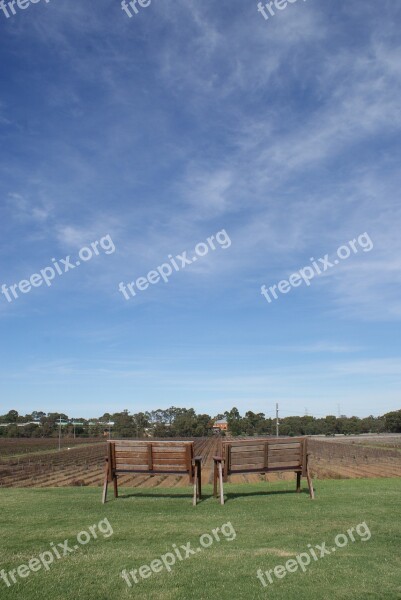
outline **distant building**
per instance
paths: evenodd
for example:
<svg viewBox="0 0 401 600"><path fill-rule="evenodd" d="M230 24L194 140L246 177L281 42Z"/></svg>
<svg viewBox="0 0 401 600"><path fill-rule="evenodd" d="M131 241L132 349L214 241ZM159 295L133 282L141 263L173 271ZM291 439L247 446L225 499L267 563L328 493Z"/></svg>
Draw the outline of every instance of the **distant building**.
<svg viewBox="0 0 401 600"><path fill-rule="evenodd" d="M218 431L227 431L228 429L228 424L226 419L222 419L215 421L215 422L213 426L213 430Z"/></svg>

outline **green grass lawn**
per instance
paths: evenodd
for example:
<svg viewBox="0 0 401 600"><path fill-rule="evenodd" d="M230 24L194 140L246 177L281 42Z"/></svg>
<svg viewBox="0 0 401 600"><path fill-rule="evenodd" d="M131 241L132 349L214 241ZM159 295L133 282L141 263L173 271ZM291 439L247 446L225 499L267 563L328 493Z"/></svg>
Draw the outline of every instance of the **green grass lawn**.
<svg viewBox="0 0 401 600"><path fill-rule="evenodd" d="M0 568L8 572L51 550L50 543L61 544L68 538L70 548L77 544L77 535L102 521L103 533L95 529L97 538L50 564L48 572L43 567L23 578L15 574L17 582L9 587L0 579L0 599L114 600L138 597L163 600L218 599L259 599L307 600L368 599L395 600L401 598L401 479L316 481L316 500L312 502L307 494L293 494L295 483L286 482L250 485L226 485L226 506L221 506L211 496L211 486L204 487L204 499L195 509L191 506L191 488L121 490L122 497L115 501L112 495L106 505L100 504L101 490L92 488L26 489L4 489L0 491ZM269 571L315 546L326 542L328 549L334 548L334 538L363 522L367 524L372 537L365 541L354 531L355 540L305 567L306 571L297 570L279 579L272 573L273 583L264 588L256 576L257 570ZM190 543L194 550L199 547L202 534L211 534L202 540L212 545L173 565L170 571L153 572L145 568L141 571L147 578L135 574L139 582L130 588L121 576L122 570L137 570L166 554ZM231 522L224 530L216 533L220 541L213 537L212 530ZM154 563L154 570L160 570L160 563ZM111 536L106 522L114 529ZM32 562L34 569L41 563Z"/></svg>

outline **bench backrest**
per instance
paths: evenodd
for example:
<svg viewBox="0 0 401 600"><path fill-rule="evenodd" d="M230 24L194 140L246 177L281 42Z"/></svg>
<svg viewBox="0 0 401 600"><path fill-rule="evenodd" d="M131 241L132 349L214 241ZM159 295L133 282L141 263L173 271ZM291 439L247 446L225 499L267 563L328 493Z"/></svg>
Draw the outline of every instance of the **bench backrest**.
<svg viewBox="0 0 401 600"><path fill-rule="evenodd" d="M225 459L224 468L226 475L242 472L283 471L301 471L306 475L307 438L257 438L250 440L222 441L222 457Z"/></svg>
<svg viewBox="0 0 401 600"><path fill-rule="evenodd" d="M192 441L147 441L125 440L108 440L108 449L109 469L118 472L140 472L186 474L192 476L193 470L194 446Z"/></svg>

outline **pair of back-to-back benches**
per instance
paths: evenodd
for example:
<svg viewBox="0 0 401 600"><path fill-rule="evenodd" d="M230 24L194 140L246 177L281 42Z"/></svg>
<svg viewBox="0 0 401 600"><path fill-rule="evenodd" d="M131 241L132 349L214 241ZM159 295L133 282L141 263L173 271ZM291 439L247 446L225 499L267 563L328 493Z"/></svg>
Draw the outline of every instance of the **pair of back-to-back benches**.
<svg viewBox="0 0 401 600"><path fill-rule="evenodd" d="M311 498L315 497L308 465L307 438L250 438L243 440L230 440L221 442L219 455L214 457L214 495L218 496L218 481L220 485L220 502L224 505L224 484L230 475L252 473L265 473L285 471L295 472L297 476L297 492L301 492L301 477L306 476ZM105 471L105 476L102 502L106 503L108 484L114 483L114 495L118 498L118 475L129 473L138 473L154 475L163 474L187 475L194 487L192 504L196 505L201 496L201 458L194 455L194 441L155 441L109 440L108 444Z"/></svg>

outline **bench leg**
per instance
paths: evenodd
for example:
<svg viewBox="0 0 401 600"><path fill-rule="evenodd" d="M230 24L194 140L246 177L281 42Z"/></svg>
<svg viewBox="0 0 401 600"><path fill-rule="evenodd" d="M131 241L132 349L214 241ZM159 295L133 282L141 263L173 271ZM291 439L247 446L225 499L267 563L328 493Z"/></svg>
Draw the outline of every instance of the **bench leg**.
<svg viewBox="0 0 401 600"><path fill-rule="evenodd" d="M218 464L219 477L220 489L220 501L221 505L224 505L224 498L223 479L223 473L222 464L220 461Z"/></svg>
<svg viewBox="0 0 401 600"><path fill-rule="evenodd" d="M114 475L114 481L113 479L114 487L114 497L117 498L118 498L118 488L117 477L118 476Z"/></svg>
<svg viewBox="0 0 401 600"><path fill-rule="evenodd" d="M202 484L201 469L201 465L199 462L198 471L198 498L201 499L202 493Z"/></svg>
<svg viewBox="0 0 401 600"><path fill-rule="evenodd" d="M102 503L104 504L106 503L108 486L108 466L106 463L105 472L104 482L102 498Z"/></svg>
<svg viewBox="0 0 401 600"><path fill-rule="evenodd" d="M196 506L197 504L198 492L198 484L199 486L198 477L198 463L195 463L194 470L194 480L193 499L193 506Z"/></svg>
<svg viewBox="0 0 401 600"><path fill-rule="evenodd" d="M109 482L107 472L104 479L103 491L102 500L102 504L106 504L107 493L107 489L109 485Z"/></svg>
<svg viewBox="0 0 401 600"><path fill-rule="evenodd" d="M314 491L313 484L309 469L309 465L307 468L307 479L309 490L310 496L313 501L314 498Z"/></svg>
<svg viewBox="0 0 401 600"><path fill-rule="evenodd" d="M218 464L215 460L214 462L214 466L213 485L213 494L217 499L218 494L217 489L218 471Z"/></svg>
<svg viewBox="0 0 401 600"><path fill-rule="evenodd" d="M296 473L297 477L296 492L299 493L301 492L301 473L299 472Z"/></svg>

